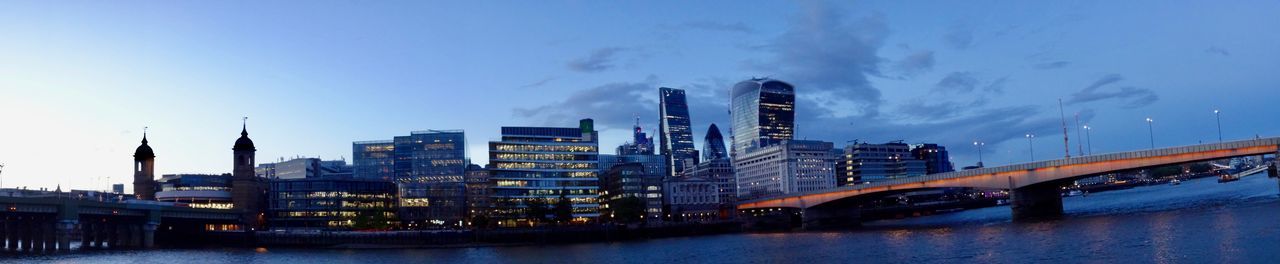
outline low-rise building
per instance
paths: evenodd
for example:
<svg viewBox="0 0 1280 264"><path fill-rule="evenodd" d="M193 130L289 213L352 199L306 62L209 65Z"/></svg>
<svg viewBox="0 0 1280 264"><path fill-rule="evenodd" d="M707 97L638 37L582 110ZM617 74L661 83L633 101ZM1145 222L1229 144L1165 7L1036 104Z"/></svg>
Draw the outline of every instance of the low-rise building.
<svg viewBox="0 0 1280 264"><path fill-rule="evenodd" d="M737 192L739 200L752 199L776 196L791 193L813 191L832 188L836 186L834 169L836 157L832 156L833 143L821 141L799 140L784 140L779 143L761 148L754 148L742 153L734 158L734 169L737 182Z"/></svg>
<svg viewBox="0 0 1280 264"><path fill-rule="evenodd" d="M397 206L397 189L395 184L388 181L367 179L339 178L311 178L276 180L270 182L266 219L270 228L274 230L336 230L387 229L399 224L396 214Z"/></svg>
<svg viewBox="0 0 1280 264"><path fill-rule="evenodd" d="M666 208L665 219L669 221L684 222L699 222L712 221L721 218L720 213L719 187L717 182L710 179L698 177L683 177L681 178L671 178L664 182Z"/></svg>
<svg viewBox="0 0 1280 264"><path fill-rule="evenodd" d="M232 174L168 174L162 176L158 182L160 191L156 193L156 201L171 202L194 208L225 209L233 209L231 189Z"/></svg>

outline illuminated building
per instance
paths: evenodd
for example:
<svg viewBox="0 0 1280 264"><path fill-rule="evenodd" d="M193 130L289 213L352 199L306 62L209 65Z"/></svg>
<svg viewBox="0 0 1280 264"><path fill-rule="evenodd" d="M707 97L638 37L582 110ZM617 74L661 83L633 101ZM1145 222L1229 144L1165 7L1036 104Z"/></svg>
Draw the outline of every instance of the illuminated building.
<svg viewBox="0 0 1280 264"><path fill-rule="evenodd" d="M397 188L395 183L379 180L357 179L346 177L322 177L297 179L277 180L270 183L269 202L267 214L268 223L273 230L340 230L363 229L387 229L398 224L396 213L397 201Z"/></svg>
<svg viewBox="0 0 1280 264"><path fill-rule="evenodd" d="M911 152L913 157L916 159L925 161L926 169L926 174L934 174L954 171L953 163L949 159L949 154L945 147L935 144L917 144L912 146Z"/></svg>
<svg viewBox="0 0 1280 264"><path fill-rule="evenodd" d="M657 167L647 166L641 163L623 163L612 166L600 177L601 191L601 214L608 214L614 213L613 209L620 199L631 197L640 198L644 203L644 221L658 221L662 219L663 211L663 184L665 167Z"/></svg>
<svg viewBox="0 0 1280 264"><path fill-rule="evenodd" d="M667 157L667 176L674 176L678 173L683 171L686 163L696 164L698 160L697 152L694 145L691 127L691 122L684 90L664 87L659 89L660 95L660 103L659 107L660 117L660 134L661 154Z"/></svg>
<svg viewBox="0 0 1280 264"><path fill-rule="evenodd" d="M591 119L582 119L577 128L546 127L501 127L501 141L489 141L490 180L493 184L494 219L504 226L531 225L530 221L540 217L528 214L529 204L545 204L552 208L562 195L571 201L573 222L587 222L596 220L599 216L598 191L598 136Z"/></svg>
<svg viewBox="0 0 1280 264"><path fill-rule="evenodd" d="M633 140L618 147L616 151L620 155L654 155L654 146L652 137L643 132L640 122L637 116L635 125L633 127Z"/></svg>
<svg viewBox="0 0 1280 264"><path fill-rule="evenodd" d="M396 136L390 141L359 141L353 143L353 177L361 179L390 179L398 185L401 202L398 215L407 227L414 228L434 226L444 226L459 227L463 226L466 213L466 194L464 175L467 164L465 132L461 130L428 130L411 132L409 136Z"/></svg>
<svg viewBox="0 0 1280 264"><path fill-rule="evenodd" d="M156 195L157 201L177 203L181 206L196 208L225 209L233 209L231 189L232 174L226 174L216 175L212 174L165 174L159 181L160 190Z"/></svg>
<svg viewBox="0 0 1280 264"><path fill-rule="evenodd" d="M709 125L708 130L704 138L702 153L702 160L706 161L718 159L725 159L729 158L722 134L716 124L713 123Z"/></svg>
<svg viewBox="0 0 1280 264"><path fill-rule="evenodd" d="M490 180L490 171L486 168L471 163L467 168L465 175L467 213L468 219L474 219L478 216L490 216L492 208L491 197L493 192Z"/></svg>
<svg viewBox="0 0 1280 264"><path fill-rule="evenodd" d="M323 161L317 158L296 158L291 160L274 163L263 163L258 165L255 171L258 177L268 179L294 179L324 177L349 177L353 174L351 166L347 165L345 161L339 160Z"/></svg>
<svg viewBox="0 0 1280 264"><path fill-rule="evenodd" d="M719 219L720 203L717 183L710 179L699 177L684 177L682 178L668 178L663 185L665 202L667 206L664 219L680 222L701 222Z"/></svg>
<svg viewBox="0 0 1280 264"><path fill-rule="evenodd" d="M704 161L692 167L686 168L686 170L682 175L689 177L706 179L715 182L718 194L717 200L720 202L721 207L728 209L732 208L737 200L737 183L733 166L730 160L726 157ZM737 212L734 210L726 210L723 212L730 213Z"/></svg>
<svg viewBox="0 0 1280 264"><path fill-rule="evenodd" d="M769 197L785 194L821 190L836 187L834 168L836 157L832 155L833 143L820 141L798 140L785 140L778 143L736 156L733 162L738 185L737 192L740 200Z"/></svg>
<svg viewBox="0 0 1280 264"><path fill-rule="evenodd" d="M394 161L395 161L394 142L390 140L380 140L376 141L361 141L353 142L353 174L355 178L366 179L379 179L389 181L393 179L395 174Z"/></svg>
<svg viewBox="0 0 1280 264"><path fill-rule="evenodd" d="M732 152L735 156L748 152L754 148L761 148L776 144L782 141L793 139L794 131L794 117L795 95L793 86L782 81L765 78L754 78L736 84L732 89L730 107Z"/></svg>
<svg viewBox="0 0 1280 264"><path fill-rule="evenodd" d="M836 181L839 186L887 180L892 179L926 175L927 169L925 161L917 159L913 156L909 145L898 141L882 144L872 144L856 142L852 145L846 146L838 165L840 175Z"/></svg>

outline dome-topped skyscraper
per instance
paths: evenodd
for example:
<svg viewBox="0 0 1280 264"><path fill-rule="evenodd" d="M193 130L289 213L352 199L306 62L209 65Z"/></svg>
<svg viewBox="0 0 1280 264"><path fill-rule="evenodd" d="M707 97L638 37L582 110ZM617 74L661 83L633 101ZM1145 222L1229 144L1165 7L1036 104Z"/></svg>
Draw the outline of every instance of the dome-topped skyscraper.
<svg viewBox="0 0 1280 264"><path fill-rule="evenodd" d="M133 192L138 200L154 200L155 196L154 163L155 155L152 148L149 146L145 130L144 135L140 146L137 147L134 154L134 171Z"/></svg>

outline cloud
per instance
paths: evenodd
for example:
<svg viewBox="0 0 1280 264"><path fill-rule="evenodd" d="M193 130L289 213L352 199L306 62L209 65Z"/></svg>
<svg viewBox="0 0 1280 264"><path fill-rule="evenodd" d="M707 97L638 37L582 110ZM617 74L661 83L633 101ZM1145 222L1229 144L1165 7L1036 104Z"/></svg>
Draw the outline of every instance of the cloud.
<svg viewBox="0 0 1280 264"><path fill-rule="evenodd" d="M652 99L657 93L657 76L650 76L643 81L639 82L622 82L610 83L574 92L563 101L553 103L531 108L518 108L513 110L513 115L519 118L535 120L536 125L561 126L569 126L584 118L594 118L597 124L606 127L630 127L634 115L640 113L655 113L657 102Z"/></svg>
<svg viewBox="0 0 1280 264"><path fill-rule="evenodd" d="M934 51L920 51L909 55L895 63L894 68L905 77L912 77L918 74L931 71L935 63L934 55Z"/></svg>
<svg viewBox="0 0 1280 264"><path fill-rule="evenodd" d="M881 103L881 92L870 84L867 75L881 76L879 68L884 60L876 55L889 31L883 16L875 15L847 21L838 9L821 3L808 3L801 15L793 18L785 31L761 48L773 57L768 60L747 62L755 69L777 74L768 74L796 85L797 91L810 96L828 98L845 105L858 114L875 116Z"/></svg>
<svg viewBox="0 0 1280 264"><path fill-rule="evenodd" d="M545 78L532 83L526 84L521 86L521 88L526 88L539 87L544 85L556 79L556 77L547 77Z"/></svg>
<svg viewBox="0 0 1280 264"><path fill-rule="evenodd" d="M1225 49L1216 46L1212 46L1203 51L1210 54L1225 56L1230 56L1230 52Z"/></svg>
<svg viewBox="0 0 1280 264"><path fill-rule="evenodd" d="M1073 94L1066 102L1069 104L1076 104L1115 99L1125 102L1123 108L1134 108L1149 105L1153 103L1159 99L1158 95L1153 91L1149 89L1129 86L1123 86L1113 89L1106 89L1109 87L1124 80L1123 76L1116 74L1110 74L1102 77L1083 89Z"/></svg>
<svg viewBox="0 0 1280 264"><path fill-rule="evenodd" d="M971 47L973 43L973 31L965 27L957 26L951 29L943 38L944 42L948 45L953 48L962 50Z"/></svg>
<svg viewBox="0 0 1280 264"><path fill-rule="evenodd" d="M575 59L567 63L567 67L571 70L581 72L599 72L614 68L616 65L614 64L615 58L618 53L626 50L625 48L615 47L608 47L594 50L586 57Z"/></svg>
<svg viewBox="0 0 1280 264"><path fill-rule="evenodd" d="M970 102L962 102L943 100L927 100L920 98L913 99L898 107L896 113L918 118L922 120L940 120L952 118L966 112L967 109L976 108L984 106L989 102L986 98L980 97Z"/></svg>
<svg viewBox="0 0 1280 264"><path fill-rule="evenodd" d="M754 29L741 22L731 23L726 23L710 21L691 21L689 22L685 22L679 26L683 28L713 31L744 33L752 33L756 31Z"/></svg>
<svg viewBox="0 0 1280 264"><path fill-rule="evenodd" d="M958 72L952 72L939 81L935 86L935 91L963 93L973 92L980 82L974 75L973 73L965 71L960 71Z"/></svg>
<svg viewBox="0 0 1280 264"><path fill-rule="evenodd" d="M1033 68L1041 70L1058 69L1063 68L1070 65L1072 63L1068 61L1054 61L1052 62L1048 62L1038 63L1032 66Z"/></svg>

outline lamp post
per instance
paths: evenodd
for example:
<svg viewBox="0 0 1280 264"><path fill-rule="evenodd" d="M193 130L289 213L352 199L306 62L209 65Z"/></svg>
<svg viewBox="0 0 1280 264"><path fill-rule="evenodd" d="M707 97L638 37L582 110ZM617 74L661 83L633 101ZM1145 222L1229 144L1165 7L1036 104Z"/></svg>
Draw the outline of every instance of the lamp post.
<svg viewBox="0 0 1280 264"><path fill-rule="evenodd" d="M1088 125L1083 126L1083 127L1086 133L1086 137L1087 153L1092 156L1091 134L1092 127Z"/></svg>
<svg viewBox="0 0 1280 264"><path fill-rule="evenodd" d="M982 150L982 146L986 144L978 141L974 141L973 145L977 146L978 153L979 157L978 167L980 168L984 167L983 161Z"/></svg>
<svg viewBox="0 0 1280 264"><path fill-rule="evenodd" d="M1030 161L1035 161L1034 154L1033 138L1035 137L1034 134L1027 133L1025 136L1028 140L1029 145Z"/></svg>
<svg viewBox="0 0 1280 264"><path fill-rule="evenodd" d="M1153 123L1153 119L1149 118L1149 117L1145 119L1149 126L1149 132L1150 144L1152 150L1155 146L1154 143Z"/></svg>
<svg viewBox="0 0 1280 264"><path fill-rule="evenodd" d="M1221 125L1220 114L1220 110L1216 109L1212 112L1215 114L1215 118L1217 123L1218 134L1219 142L1223 142L1222 130Z"/></svg>

